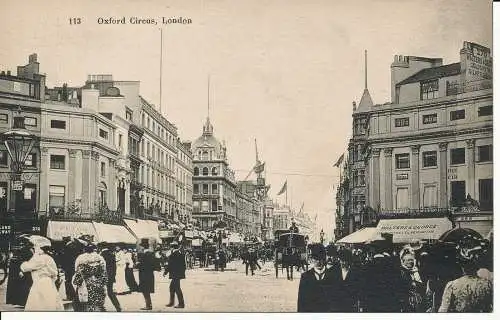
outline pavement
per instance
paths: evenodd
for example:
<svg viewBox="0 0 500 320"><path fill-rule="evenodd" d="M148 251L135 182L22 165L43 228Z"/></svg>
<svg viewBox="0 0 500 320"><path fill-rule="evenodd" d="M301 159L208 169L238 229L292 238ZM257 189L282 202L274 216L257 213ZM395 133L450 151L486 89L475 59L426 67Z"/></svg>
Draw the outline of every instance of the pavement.
<svg viewBox="0 0 500 320"><path fill-rule="evenodd" d="M155 293L152 294L153 312L296 312L297 297L300 274L294 271L294 281L286 280L286 273L278 272L280 277L276 278L274 268L271 262L266 263L261 270L256 270L254 276L245 276L245 267L241 261L235 261L228 264L226 271L222 272L207 268L197 268L186 271L186 279L181 280L181 285L184 295L186 307L182 309L166 307L169 301L169 288L170 280L160 272L156 273ZM139 309L145 307L142 293L132 293L125 295L119 295L118 298L124 312L148 312ZM0 311L21 311L21 308L0 303ZM4 303L6 283L0 287L0 301ZM108 299L106 299L106 310L115 311Z"/></svg>

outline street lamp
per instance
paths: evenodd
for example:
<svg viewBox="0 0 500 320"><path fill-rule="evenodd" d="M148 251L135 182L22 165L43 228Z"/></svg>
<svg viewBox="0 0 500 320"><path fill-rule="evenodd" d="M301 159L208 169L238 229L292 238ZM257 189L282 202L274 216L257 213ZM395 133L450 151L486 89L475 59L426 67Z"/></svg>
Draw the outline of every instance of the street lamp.
<svg viewBox="0 0 500 320"><path fill-rule="evenodd" d="M36 141L37 137L25 129L25 117L21 115L21 108L19 107L17 114L13 118L13 124L12 129L2 134L2 139L6 148L10 158L11 179L11 189L14 193L14 201L12 201L13 207L10 211L15 212L14 219L21 217L16 217L17 213L16 211L18 194L23 192L24 184L22 178L22 174L24 170L26 161L31 152Z"/></svg>

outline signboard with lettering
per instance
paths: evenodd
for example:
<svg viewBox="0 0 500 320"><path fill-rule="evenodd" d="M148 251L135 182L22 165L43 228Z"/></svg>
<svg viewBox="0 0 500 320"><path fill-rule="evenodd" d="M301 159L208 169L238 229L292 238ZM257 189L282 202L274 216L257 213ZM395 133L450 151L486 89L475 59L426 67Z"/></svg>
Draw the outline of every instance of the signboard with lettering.
<svg viewBox="0 0 500 320"><path fill-rule="evenodd" d="M448 169L448 179L450 180L454 180L458 178L457 172L457 168L452 168Z"/></svg>
<svg viewBox="0 0 500 320"><path fill-rule="evenodd" d="M381 220L377 226L378 233L389 233L393 235L393 241L396 243L408 243L420 240L437 240L445 232L452 229L452 223L446 218L428 218L424 219L393 219Z"/></svg>
<svg viewBox="0 0 500 320"><path fill-rule="evenodd" d="M12 181L12 190L15 191L22 191L23 189L23 181L21 180L16 180Z"/></svg>
<svg viewBox="0 0 500 320"><path fill-rule="evenodd" d="M396 176L396 180L407 180L408 178L408 174L404 173L406 174L397 174Z"/></svg>
<svg viewBox="0 0 500 320"><path fill-rule="evenodd" d="M464 46L467 51L466 60L466 76L468 80L475 79L479 80L482 79L492 79L492 59L490 49L474 43L469 42L465 42Z"/></svg>

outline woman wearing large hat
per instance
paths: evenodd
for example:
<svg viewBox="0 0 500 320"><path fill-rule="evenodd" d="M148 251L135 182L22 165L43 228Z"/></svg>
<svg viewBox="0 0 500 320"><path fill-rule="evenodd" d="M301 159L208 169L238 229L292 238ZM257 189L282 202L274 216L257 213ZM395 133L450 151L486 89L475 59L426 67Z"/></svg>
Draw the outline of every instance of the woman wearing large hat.
<svg viewBox="0 0 500 320"><path fill-rule="evenodd" d="M490 280L479 277L477 274L479 268L478 263L486 252L488 244L487 241L471 235L466 235L463 239L458 242L456 247L458 260L463 270L463 276L455 280L448 282L444 291L439 312L492 312L493 308L493 298L492 296L493 286Z"/></svg>

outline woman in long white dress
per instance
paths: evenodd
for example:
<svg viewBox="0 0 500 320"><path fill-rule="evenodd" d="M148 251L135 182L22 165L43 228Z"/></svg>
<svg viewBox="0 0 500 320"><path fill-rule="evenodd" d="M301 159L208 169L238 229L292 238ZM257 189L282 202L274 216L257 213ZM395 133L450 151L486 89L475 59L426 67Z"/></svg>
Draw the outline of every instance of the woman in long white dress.
<svg viewBox="0 0 500 320"><path fill-rule="evenodd" d="M121 250L117 247L116 258L116 273L115 288L115 292L118 294L123 294L128 293L130 292L130 288L128 286L126 282L125 274L126 262L126 252L125 250Z"/></svg>
<svg viewBox="0 0 500 320"><path fill-rule="evenodd" d="M21 264L21 272L26 273L30 271L33 281L24 310L27 311L64 311L63 303L55 284L58 273L58 268L53 258L48 255L39 247L32 248L33 253L33 257L29 260Z"/></svg>

